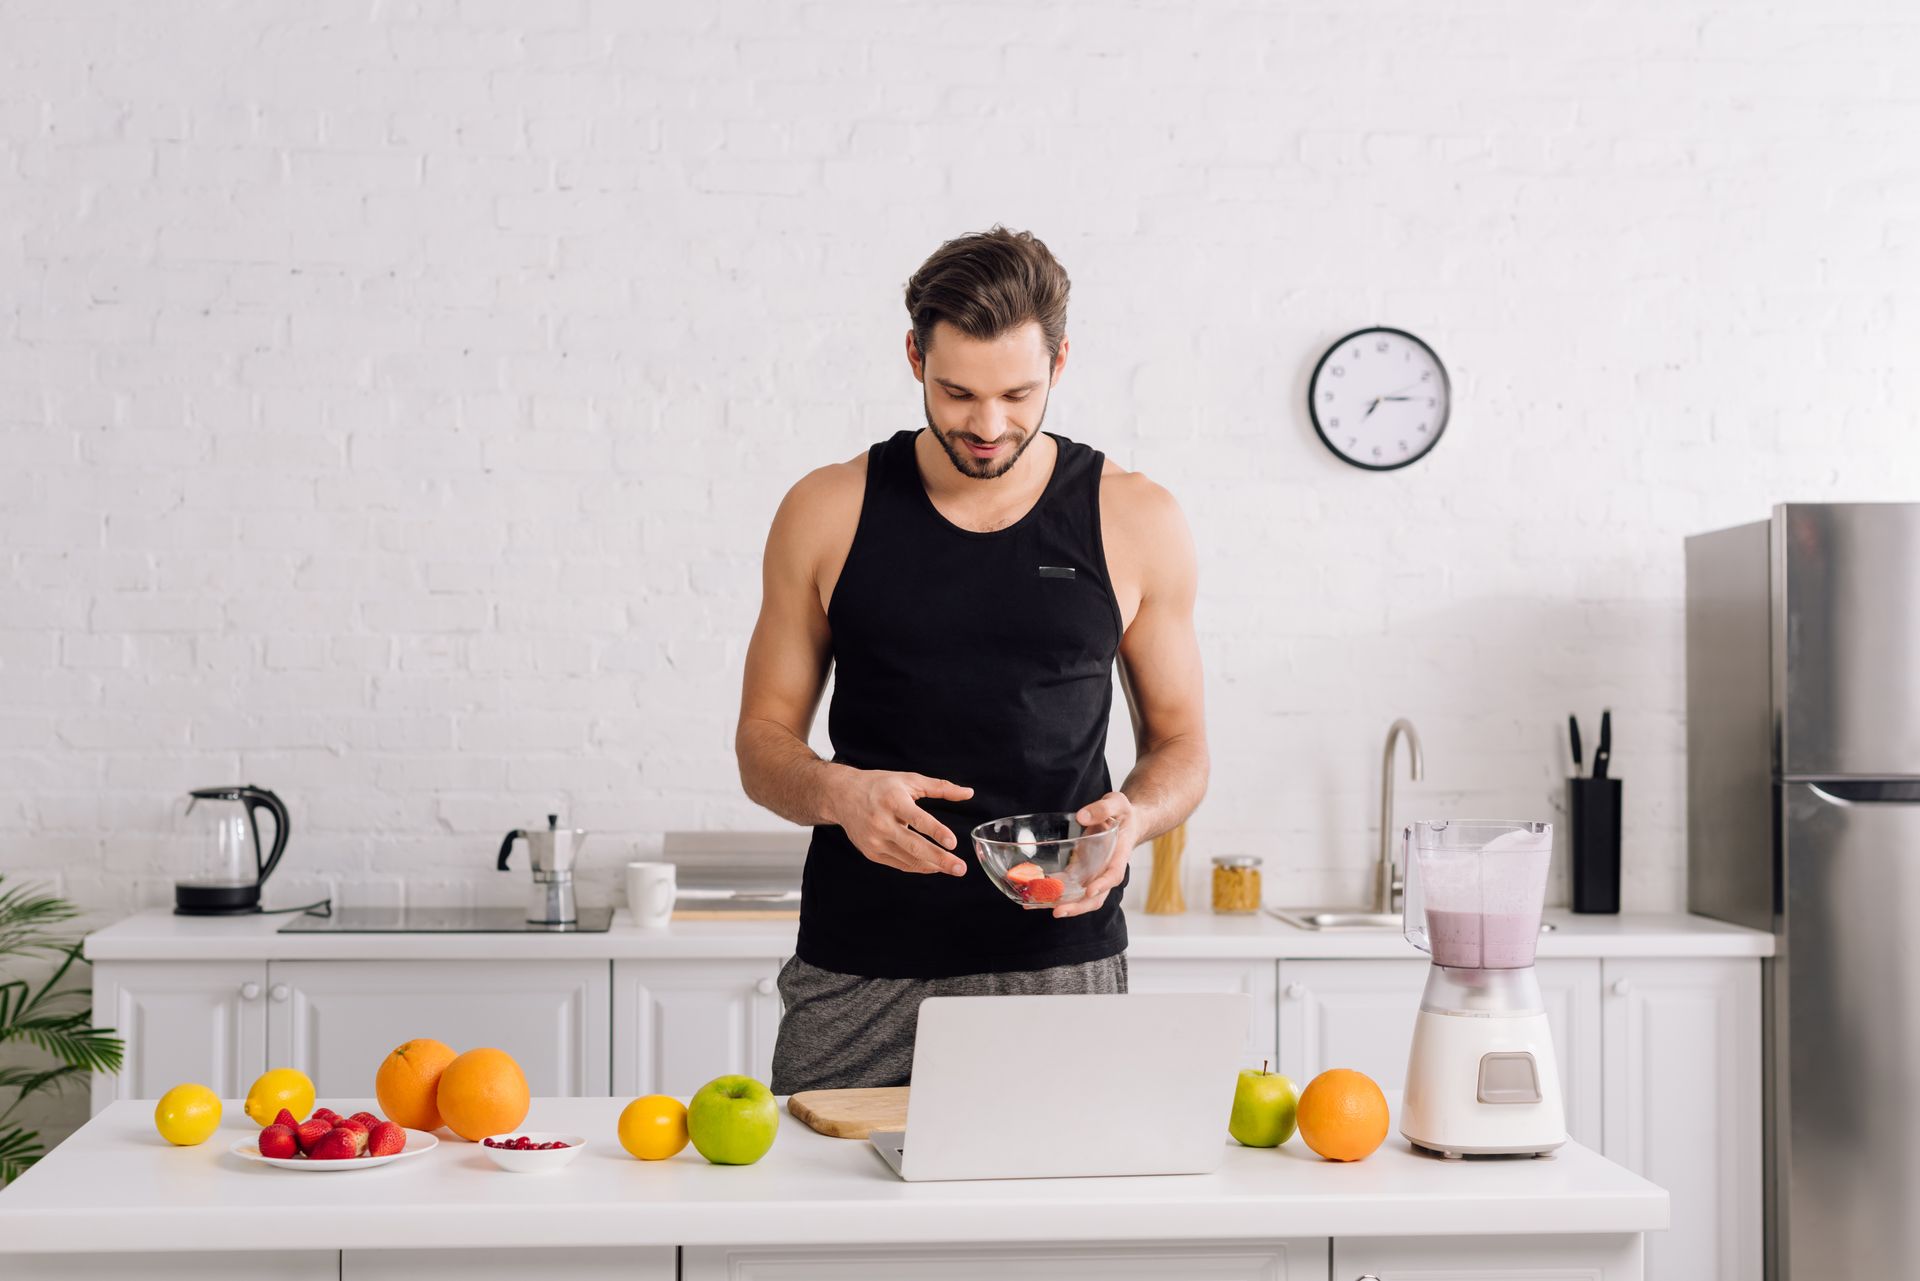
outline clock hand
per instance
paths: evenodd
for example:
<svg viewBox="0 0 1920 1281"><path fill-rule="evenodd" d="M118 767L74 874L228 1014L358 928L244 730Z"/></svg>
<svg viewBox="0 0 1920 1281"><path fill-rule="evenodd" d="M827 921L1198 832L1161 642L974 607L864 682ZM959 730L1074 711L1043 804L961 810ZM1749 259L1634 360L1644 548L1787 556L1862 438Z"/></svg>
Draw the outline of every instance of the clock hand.
<svg viewBox="0 0 1920 1281"><path fill-rule="evenodd" d="M1371 416L1374 411L1380 402L1380 398L1375 398L1369 405L1368 410L1363 415L1363 419Z"/></svg>

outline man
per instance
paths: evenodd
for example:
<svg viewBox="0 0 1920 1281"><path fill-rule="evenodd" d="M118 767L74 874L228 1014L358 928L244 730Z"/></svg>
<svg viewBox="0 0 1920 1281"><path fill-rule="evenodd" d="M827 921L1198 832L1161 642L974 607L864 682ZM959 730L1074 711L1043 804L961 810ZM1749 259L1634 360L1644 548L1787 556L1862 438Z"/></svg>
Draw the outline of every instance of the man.
<svg viewBox="0 0 1920 1281"><path fill-rule="evenodd" d="M998 227L944 243L907 283L907 362L923 389L926 431L904 430L856 457L806 475L779 506L765 549L762 608L747 655L736 747L746 794L779 815L815 828L804 872L798 952L779 977L785 1011L774 1053L774 1091L906 1084L920 1000L935 994L1125 992L1126 929L1119 902L1131 848L1186 820L1206 790L1201 670L1193 624L1196 559L1182 513L1167 491L1083 445L1040 430L1066 360L1067 275L1039 239ZM974 865L969 830L995 816L1070 811L1085 825L1121 824L1115 857L1081 900L1047 912L1016 907ZM1112 791L1104 751L1116 655L1136 727L1138 760L1120 789ZM836 677L828 724L836 755L823 762L805 742L831 665Z"/></svg>

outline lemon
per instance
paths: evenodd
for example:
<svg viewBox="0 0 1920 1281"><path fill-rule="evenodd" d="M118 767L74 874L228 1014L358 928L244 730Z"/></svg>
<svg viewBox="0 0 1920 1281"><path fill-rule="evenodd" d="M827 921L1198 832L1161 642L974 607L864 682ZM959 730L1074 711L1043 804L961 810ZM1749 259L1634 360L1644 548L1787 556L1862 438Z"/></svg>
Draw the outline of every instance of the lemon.
<svg viewBox="0 0 1920 1281"><path fill-rule="evenodd" d="M263 1128L271 1124L281 1108L289 1109L297 1121L305 1120L314 1108L316 1095L314 1084L304 1073L292 1068L277 1068L268 1071L258 1078L249 1089L245 1103L246 1114Z"/></svg>
<svg viewBox="0 0 1920 1281"><path fill-rule="evenodd" d="M689 1138L686 1107L675 1098L657 1094L634 1099L622 1112L618 1121L618 1136L623 1149L640 1160L660 1160L672 1157L686 1146Z"/></svg>
<svg viewBox="0 0 1920 1281"><path fill-rule="evenodd" d="M155 1125L160 1135L171 1144L182 1146L198 1145L212 1135L219 1126L222 1113L222 1105L217 1095L206 1086L197 1084L180 1084L167 1091L159 1100L155 1110Z"/></svg>

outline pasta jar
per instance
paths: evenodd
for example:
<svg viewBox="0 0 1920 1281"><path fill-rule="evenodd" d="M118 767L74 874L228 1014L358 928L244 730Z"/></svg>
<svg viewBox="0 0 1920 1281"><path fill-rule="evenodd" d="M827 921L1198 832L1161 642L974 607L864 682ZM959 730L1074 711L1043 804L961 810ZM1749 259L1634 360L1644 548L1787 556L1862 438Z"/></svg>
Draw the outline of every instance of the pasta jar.
<svg viewBox="0 0 1920 1281"><path fill-rule="evenodd" d="M1262 903L1261 859L1252 855L1216 856L1212 861L1212 911L1222 914L1247 914L1259 911Z"/></svg>

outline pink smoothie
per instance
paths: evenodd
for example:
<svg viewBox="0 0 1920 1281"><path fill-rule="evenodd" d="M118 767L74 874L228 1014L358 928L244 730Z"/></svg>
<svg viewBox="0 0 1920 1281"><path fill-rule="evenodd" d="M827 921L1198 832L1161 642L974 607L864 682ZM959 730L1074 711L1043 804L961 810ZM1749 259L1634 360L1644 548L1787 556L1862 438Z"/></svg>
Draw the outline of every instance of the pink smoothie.
<svg viewBox="0 0 1920 1281"><path fill-rule="evenodd" d="M1534 963L1539 923L1538 917L1527 913L1503 914L1436 910L1428 907L1426 914L1433 963L1453 968L1509 969L1529 967Z"/></svg>

